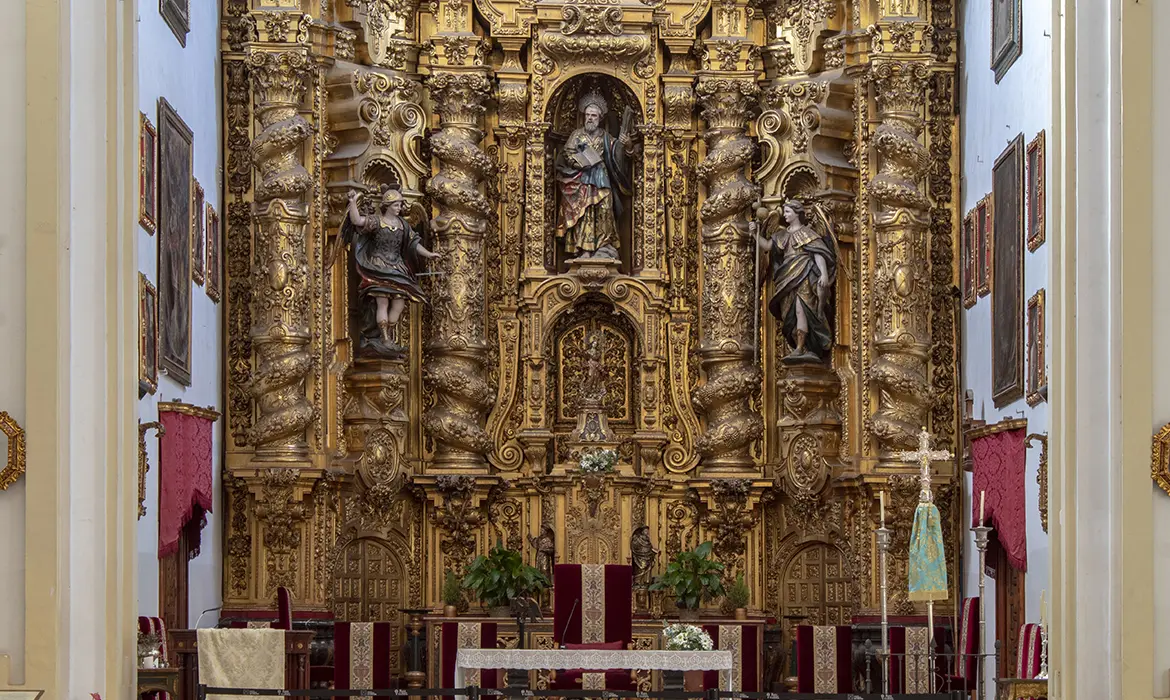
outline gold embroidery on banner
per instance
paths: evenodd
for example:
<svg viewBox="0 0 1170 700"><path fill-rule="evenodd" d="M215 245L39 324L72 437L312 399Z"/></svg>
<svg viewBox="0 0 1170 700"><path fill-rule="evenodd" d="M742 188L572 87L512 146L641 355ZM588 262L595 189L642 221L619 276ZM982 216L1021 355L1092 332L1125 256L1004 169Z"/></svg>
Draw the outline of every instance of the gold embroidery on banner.
<svg viewBox="0 0 1170 700"><path fill-rule="evenodd" d="M373 689L372 669L373 661L372 637L373 623L356 623L351 623L350 652L350 688L355 690L362 689Z"/></svg>
<svg viewBox="0 0 1170 700"><path fill-rule="evenodd" d="M927 627L906 627L906 655L904 663L905 673L905 694L929 693L928 642Z"/></svg>
<svg viewBox="0 0 1170 700"><path fill-rule="evenodd" d="M836 642L836 628L832 626L813 626L814 693L837 693Z"/></svg>
<svg viewBox="0 0 1170 700"><path fill-rule="evenodd" d="M457 649L480 649L481 632L480 623L458 623ZM470 668L465 670L464 681L465 686L480 686L481 670L477 668Z"/></svg>
<svg viewBox="0 0 1170 700"><path fill-rule="evenodd" d="M719 649L732 652L732 671L719 671L719 690L727 688L728 675L730 672L731 682L731 690L735 692L741 692L743 687L742 678L742 654L741 654L743 625L720 625L718 631Z"/></svg>
<svg viewBox="0 0 1170 700"><path fill-rule="evenodd" d="M599 643L605 641L605 570L604 565L581 565L582 583L582 629L581 642L586 643Z"/></svg>
<svg viewBox="0 0 1170 700"><path fill-rule="evenodd" d="M601 690L605 689L605 673L582 673L582 689L589 690L594 689Z"/></svg>

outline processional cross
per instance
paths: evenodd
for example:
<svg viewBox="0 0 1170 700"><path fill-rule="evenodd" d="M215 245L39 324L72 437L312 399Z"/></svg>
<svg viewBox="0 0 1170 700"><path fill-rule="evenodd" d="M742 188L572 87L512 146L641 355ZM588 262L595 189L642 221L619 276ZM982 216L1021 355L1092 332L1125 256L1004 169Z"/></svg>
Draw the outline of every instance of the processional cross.
<svg viewBox="0 0 1170 700"><path fill-rule="evenodd" d="M896 454L897 458L902 460L916 462L920 465L920 481L921 485L920 502L932 502L931 483L931 474L930 467L932 462L939 461L947 461L952 459L954 455L948 450L930 450L931 437L924 426L918 436L919 445L916 451L903 451Z"/></svg>

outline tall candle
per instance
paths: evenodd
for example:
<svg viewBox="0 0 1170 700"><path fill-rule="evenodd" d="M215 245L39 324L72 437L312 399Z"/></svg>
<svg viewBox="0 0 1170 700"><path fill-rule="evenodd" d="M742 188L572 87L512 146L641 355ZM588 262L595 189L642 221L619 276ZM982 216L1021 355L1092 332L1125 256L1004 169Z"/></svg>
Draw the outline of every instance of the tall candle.
<svg viewBox="0 0 1170 700"><path fill-rule="evenodd" d="M881 525L884 529L885 523L884 497L884 491L879 491L880 513Z"/></svg>
<svg viewBox="0 0 1170 700"><path fill-rule="evenodd" d="M1041 626L1045 626L1047 622L1045 592L1046 591L1042 590L1040 598L1040 622Z"/></svg>
<svg viewBox="0 0 1170 700"><path fill-rule="evenodd" d="M983 526L985 522L985 491L981 491L980 505L979 518L979 525Z"/></svg>

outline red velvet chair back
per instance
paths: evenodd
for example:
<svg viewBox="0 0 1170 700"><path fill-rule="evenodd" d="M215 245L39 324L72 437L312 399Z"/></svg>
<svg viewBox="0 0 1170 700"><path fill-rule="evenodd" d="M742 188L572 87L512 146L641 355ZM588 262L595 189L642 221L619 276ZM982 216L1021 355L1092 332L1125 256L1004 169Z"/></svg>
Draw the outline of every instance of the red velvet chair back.
<svg viewBox="0 0 1170 700"><path fill-rule="evenodd" d="M961 610L960 625L958 633L958 644L956 648L956 662L955 673L957 677L966 681L972 685L977 675L979 643L980 599L976 597L964 599Z"/></svg>
<svg viewBox="0 0 1170 700"><path fill-rule="evenodd" d="M458 650L462 648L498 648L498 630L496 622L443 622L440 631L441 676L440 680L443 688L455 688L455 666ZM465 671L464 683L467 687L474 685L483 688L500 688L499 671L490 669L474 669Z"/></svg>
<svg viewBox="0 0 1170 700"><path fill-rule="evenodd" d="M1016 677L1022 679L1033 679L1039 674L1041 666L1042 638L1040 625L1033 623L1025 623L1020 629L1017 654Z"/></svg>
<svg viewBox="0 0 1170 700"><path fill-rule="evenodd" d="M288 588L282 586L277 589L278 622L274 625L274 628L289 631L292 629L292 618L291 593Z"/></svg>
<svg viewBox="0 0 1170 700"><path fill-rule="evenodd" d="M728 650L733 651L732 690L736 692L759 692L761 676L760 660L763 626L758 624L726 623L704 625L703 629L711 636L715 650ZM704 689L726 690L727 684L721 681L719 671L704 671Z"/></svg>
<svg viewBox="0 0 1170 700"><path fill-rule="evenodd" d="M848 626L814 626L800 625L796 629L797 693L853 693L852 664L852 628Z"/></svg>
<svg viewBox="0 0 1170 700"><path fill-rule="evenodd" d="M389 622L358 623L335 622L334 627L334 655L333 678L335 689L390 689L395 687L394 682L399 660L392 649L393 624Z"/></svg>
<svg viewBox="0 0 1170 700"><path fill-rule="evenodd" d="M926 627L911 627L895 626L889 628L889 646L890 656L887 670L890 680L890 692L894 694L913 694L930 692L929 687L930 659L929 638Z"/></svg>
<svg viewBox="0 0 1170 700"><path fill-rule="evenodd" d="M554 642L558 645L565 643L591 643L621 641L627 648L632 639L633 595L632 567L628 565L598 565L558 564L553 570Z"/></svg>

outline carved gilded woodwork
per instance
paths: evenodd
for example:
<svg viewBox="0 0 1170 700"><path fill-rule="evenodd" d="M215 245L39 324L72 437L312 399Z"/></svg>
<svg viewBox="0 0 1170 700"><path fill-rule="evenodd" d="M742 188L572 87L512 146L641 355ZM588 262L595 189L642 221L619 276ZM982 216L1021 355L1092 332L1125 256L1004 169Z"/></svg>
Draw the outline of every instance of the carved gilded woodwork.
<svg viewBox="0 0 1170 700"><path fill-rule="evenodd" d="M0 472L0 490L5 490L19 479L24 473L26 469L26 445L24 429L6 412L0 411L0 431L4 434L7 445L5 466ZM141 500L140 502L140 515L141 513Z"/></svg>
<svg viewBox="0 0 1170 700"><path fill-rule="evenodd" d="M953 304L957 147L954 7L950 1L885 3L877 0L543 3L526 0L364 0L267 4L226 0L223 9L226 319L225 616L268 608L276 585L291 586L299 608L357 619L399 620L397 608L437 606L443 579L500 539L530 561L647 562L652 577L677 553L710 539L729 574L744 573L756 606L775 614L793 608L827 624L877 606L875 528L878 490L889 494L888 517L906 531L917 496L914 467L892 458L923 425L949 443L957 436L956 327ZM401 362L359 358L351 315L358 283L347 263L325 264L351 189L400 188L408 218L439 258L420 280L430 303L404 314L397 336L408 352ZM755 200L774 207L795 196L823 210L839 251L833 349L825 366L785 366L786 342L768 310L767 260L745 234ZM560 218L555 159L578 122L578 98L595 88L607 95L612 120L632 109L632 192L622 200L620 260L570 260L554 233ZM602 338L603 408L620 460L613 474L592 478L576 470L585 442L575 438L589 333ZM937 493L947 523L956 520L953 465L942 464ZM663 613L662 597L641 591L636 606L647 614ZM906 575L904 557L894 556L890 590Z"/></svg>

